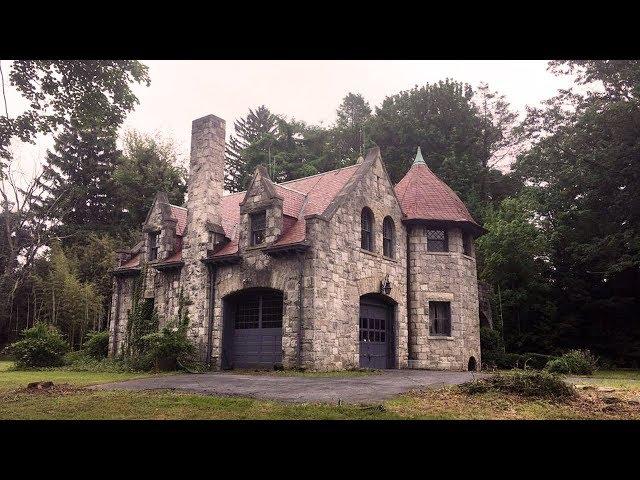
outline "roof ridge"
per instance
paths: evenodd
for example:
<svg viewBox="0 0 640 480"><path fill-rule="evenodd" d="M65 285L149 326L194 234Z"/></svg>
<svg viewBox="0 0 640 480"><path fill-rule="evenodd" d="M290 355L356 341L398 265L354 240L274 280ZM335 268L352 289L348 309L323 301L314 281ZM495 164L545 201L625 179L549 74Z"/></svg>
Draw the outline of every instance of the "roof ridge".
<svg viewBox="0 0 640 480"><path fill-rule="evenodd" d="M307 196L308 194L294 189L290 187L282 185L282 184L275 183L274 185L275 185L279 187L284 188L291 191L298 193L304 196ZM308 178L306 177L305 177L303 178Z"/></svg>

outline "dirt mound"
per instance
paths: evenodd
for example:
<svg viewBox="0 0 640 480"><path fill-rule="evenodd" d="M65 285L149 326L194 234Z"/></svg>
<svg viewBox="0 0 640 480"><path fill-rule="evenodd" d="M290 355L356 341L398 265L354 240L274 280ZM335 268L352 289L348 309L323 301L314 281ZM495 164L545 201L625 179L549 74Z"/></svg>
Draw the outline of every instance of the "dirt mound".
<svg viewBox="0 0 640 480"><path fill-rule="evenodd" d="M69 384L59 384L57 385L50 381L45 381L43 382L33 382L28 384L26 388L17 390L16 393L36 394L53 395L61 395L78 392L83 389Z"/></svg>

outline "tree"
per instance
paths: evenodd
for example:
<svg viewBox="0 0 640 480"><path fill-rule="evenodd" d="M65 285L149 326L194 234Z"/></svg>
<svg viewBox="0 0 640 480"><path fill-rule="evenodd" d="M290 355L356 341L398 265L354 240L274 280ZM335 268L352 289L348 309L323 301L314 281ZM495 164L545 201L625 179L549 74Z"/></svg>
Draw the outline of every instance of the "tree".
<svg viewBox="0 0 640 480"><path fill-rule="evenodd" d="M53 221L52 233L62 239L64 245L70 245L85 238L90 232L106 232L117 234L121 229L123 204L115 193L114 173L121 154L116 145L116 126L103 124L93 121L82 122L78 119L73 119L68 127L55 139L54 150L48 152L42 178L46 193L42 201L42 209L48 213L48 220Z"/></svg>
<svg viewBox="0 0 640 480"><path fill-rule="evenodd" d="M549 100L542 108L530 109L519 133L530 140L532 146L518 158L513 171L535 189L539 205L538 210L543 230L550 241L550 260L553 266L552 280L558 308L559 345L567 347L587 347L627 365L640 363L640 324L636 313L640 304L640 100L639 95L640 61L573 61L551 63L551 69L558 73L573 73L581 90L570 89Z"/></svg>
<svg viewBox="0 0 640 480"><path fill-rule="evenodd" d="M0 116L0 159L7 161L11 158L9 147L12 137L27 142L33 142L37 134L53 134L69 126L72 119L84 120L85 114L103 125L120 125L129 111L139 102L129 86L134 83L149 85L148 67L137 61L129 60L97 60L93 61L63 60L17 60L12 62L9 78L11 83L29 103L27 110L14 118Z"/></svg>
<svg viewBox="0 0 640 480"><path fill-rule="evenodd" d="M167 193L170 202L177 205L183 205L187 188L186 184L187 172L182 163L173 140L156 135L147 135L134 131L129 131L124 136L124 152L119 158L113 174L114 190L124 209L124 215L121 225L123 229L132 231L137 234L146 217L148 211L151 207L157 192L162 191Z"/></svg>
<svg viewBox="0 0 640 480"><path fill-rule="evenodd" d="M263 104L254 110L250 109L248 115L244 118L239 119L234 122L235 135L231 136L226 152L227 156L225 171L225 188L232 192L237 192L245 189L252 173L254 168L259 164L267 165L270 160L270 150L276 138L278 126L278 118L268 110ZM251 158L247 157L249 148L251 148ZM255 161L260 163L252 165Z"/></svg>
<svg viewBox="0 0 640 480"><path fill-rule="evenodd" d="M512 144L511 131L515 118L504 99L483 86L475 93L470 85L450 80L446 80L401 92L385 99L371 120L371 138L380 148L392 181L396 183L401 179L410 167L415 155L416 147L420 146L430 168L462 197L476 219L480 221L485 204L489 202L495 205L518 187L496 167L496 155Z"/></svg>
<svg viewBox="0 0 640 480"><path fill-rule="evenodd" d="M334 143L336 168L343 165L352 163L360 156L364 155L365 149L372 145L368 132L372 111L368 103L360 94L349 93L344 97L340 106L337 111L337 118L336 123L332 130L332 135Z"/></svg>

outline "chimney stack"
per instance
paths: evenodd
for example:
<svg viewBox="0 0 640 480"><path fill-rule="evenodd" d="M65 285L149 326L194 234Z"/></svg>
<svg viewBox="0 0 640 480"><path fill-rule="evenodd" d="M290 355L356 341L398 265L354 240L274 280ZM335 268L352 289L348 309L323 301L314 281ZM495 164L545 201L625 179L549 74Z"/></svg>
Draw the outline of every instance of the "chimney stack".
<svg viewBox="0 0 640 480"><path fill-rule="evenodd" d="M225 121L213 115L207 115L192 122L191 148L187 206L188 210L188 235L192 246L205 244L208 240L207 224L221 225L221 219L220 208L224 185L225 147Z"/></svg>

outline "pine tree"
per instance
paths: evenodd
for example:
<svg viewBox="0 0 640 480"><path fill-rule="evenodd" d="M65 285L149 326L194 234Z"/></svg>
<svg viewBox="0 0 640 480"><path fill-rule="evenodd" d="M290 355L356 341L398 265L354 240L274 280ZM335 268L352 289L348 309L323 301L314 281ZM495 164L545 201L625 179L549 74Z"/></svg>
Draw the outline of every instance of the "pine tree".
<svg viewBox="0 0 640 480"><path fill-rule="evenodd" d="M55 140L54 150L48 153L42 181L47 192L40 207L41 213L53 222L55 234L61 238L64 245L71 245L83 238L91 232L102 232L115 233L119 231L119 225L122 215L122 208L114 191L113 174L121 154L116 145L116 131L114 126L106 126L94 121L75 119L69 125Z"/></svg>
<svg viewBox="0 0 640 480"><path fill-rule="evenodd" d="M276 115L272 114L266 106L262 105L255 110L249 109L249 115L234 122L235 136L231 136L226 152L227 158L225 169L225 188L231 192L237 192L245 189L253 170L250 163L254 163L268 165L271 148L275 141L278 130L278 119ZM248 162L247 155L249 149L251 149L252 162Z"/></svg>

